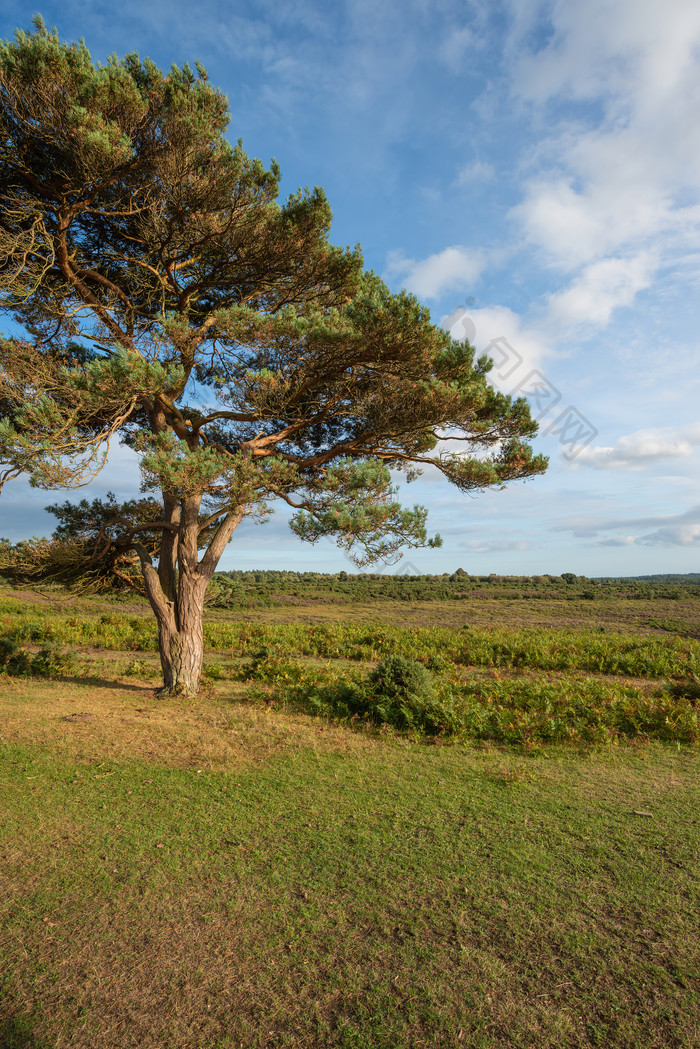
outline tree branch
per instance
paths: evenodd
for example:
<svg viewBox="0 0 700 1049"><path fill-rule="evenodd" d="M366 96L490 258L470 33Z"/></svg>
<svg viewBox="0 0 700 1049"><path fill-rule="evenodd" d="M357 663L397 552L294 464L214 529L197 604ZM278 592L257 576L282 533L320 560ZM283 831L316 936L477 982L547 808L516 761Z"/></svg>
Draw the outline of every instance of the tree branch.
<svg viewBox="0 0 700 1049"><path fill-rule="evenodd" d="M198 570L199 575L207 580L211 578L228 542L245 515L245 508L229 514L217 529L200 563Z"/></svg>

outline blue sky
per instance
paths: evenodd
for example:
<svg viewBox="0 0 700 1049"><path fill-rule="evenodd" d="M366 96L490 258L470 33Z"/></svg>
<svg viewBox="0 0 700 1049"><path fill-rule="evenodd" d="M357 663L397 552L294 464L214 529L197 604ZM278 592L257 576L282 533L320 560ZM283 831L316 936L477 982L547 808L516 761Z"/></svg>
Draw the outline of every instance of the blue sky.
<svg viewBox="0 0 700 1049"><path fill-rule="evenodd" d="M363 245L366 263L396 290L405 286L428 304L434 320L494 356L493 383L505 392L526 393L542 423L535 448L551 457L547 476L469 499L428 475L403 490L404 501L429 506L431 528L444 536L443 549L408 551L397 570L519 574L572 571L592 576L700 571L700 308L700 6L696 0L473 0L324 0L225 2L63 0L42 5L42 15L67 40L83 37L96 60L137 50L163 66L199 59L231 102L230 138L242 138L247 153L280 162L285 195L300 185L323 185L334 211L333 241ZM264 526L242 525L222 560L221 568L352 569L330 542L312 548L294 539L280 513ZM37 491L15 481L0 499L0 533L14 539L50 533L54 522L42 508L69 495ZM118 449L98 481L77 495L137 494L139 479L126 449ZM36 7L3 0L3 36L29 26Z"/></svg>

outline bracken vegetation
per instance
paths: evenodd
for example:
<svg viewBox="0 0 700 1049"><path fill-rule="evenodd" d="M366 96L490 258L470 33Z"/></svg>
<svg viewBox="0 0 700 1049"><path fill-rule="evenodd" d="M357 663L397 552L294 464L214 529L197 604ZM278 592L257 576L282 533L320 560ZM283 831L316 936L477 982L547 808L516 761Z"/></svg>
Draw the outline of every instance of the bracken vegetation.
<svg viewBox="0 0 700 1049"><path fill-rule="evenodd" d="M698 588L690 582L598 583L589 580L417 579L250 573L233 608L215 592L205 623L205 690L195 699L156 699L160 670L155 626L143 602L46 590L28 593L0 589L0 1046L16 1049L403 1049L470 1046L474 1049L695 1049L700 1035L700 967L697 946L700 834ZM352 600L352 587L371 595Z"/></svg>
<svg viewBox="0 0 700 1049"><path fill-rule="evenodd" d="M204 630L206 681L244 683L247 700L333 719L354 726L384 726L438 738L487 740L531 746L554 742L602 742L637 737L696 744L700 738L700 643L695 637L700 588L692 583L625 583L546 577L536 580L496 577L471 580L463 571L446 577L399 578L258 572L232 579L238 597L232 606L231 574L220 578ZM70 677L95 673L95 654L132 653L115 669L128 678L153 679L155 663L132 655L158 653L156 625L134 605L123 611L115 603L96 614L70 614L51 601L41 612L8 595L0 606L0 667L7 675ZM389 611L399 601L434 611L439 620L445 608L467 611L473 602L511 609L511 603L539 593L550 616L567 606L590 609L590 618L572 629L421 625L397 626ZM290 594L309 610L336 611L336 619L323 622L279 622ZM636 633L621 632L627 607L644 612L648 626L643 633L637 615L631 617ZM397 690L381 669L397 665L403 661L404 688ZM603 607L619 630L595 626L595 614ZM363 609L362 598L370 602L375 617L368 621L351 618ZM681 611L672 619L652 613L671 604ZM253 621L254 614L273 616L273 621ZM328 593L341 597L337 605L328 605ZM87 660L80 652L88 647L92 654ZM592 588L595 600L584 597Z"/></svg>

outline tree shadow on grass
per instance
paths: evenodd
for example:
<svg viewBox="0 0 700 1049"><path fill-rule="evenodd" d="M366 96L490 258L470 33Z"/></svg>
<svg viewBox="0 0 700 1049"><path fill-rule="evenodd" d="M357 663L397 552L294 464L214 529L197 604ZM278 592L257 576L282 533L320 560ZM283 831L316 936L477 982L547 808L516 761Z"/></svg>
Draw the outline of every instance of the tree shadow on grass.
<svg viewBox="0 0 700 1049"><path fill-rule="evenodd" d="M111 689L154 694L160 686L158 684L146 685L132 684L117 680L110 680L94 675L89 676L59 677L51 679L58 683L86 685ZM1 1042L0 1049L3 1049Z"/></svg>
<svg viewBox="0 0 700 1049"><path fill-rule="evenodd" d="M31 1024L27 1019L16 1017L0 1018L0 1049L48 1049L45 1042L34 1037L31 1028Z"/></svg>

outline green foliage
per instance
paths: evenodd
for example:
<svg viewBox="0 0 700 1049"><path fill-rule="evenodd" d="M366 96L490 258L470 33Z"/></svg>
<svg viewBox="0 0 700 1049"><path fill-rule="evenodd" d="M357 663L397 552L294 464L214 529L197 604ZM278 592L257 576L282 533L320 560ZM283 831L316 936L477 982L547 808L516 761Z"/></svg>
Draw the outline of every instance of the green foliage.
<svg viewBox="0 0 700 1049"><path fill-rule="evenodd" d="M204 635L207 658L203 677L212 682L243 683L250 699L356 725L391 729L442 740L479 740L530 747L557 742L581 744L613 743L630 739L655 739L696 746L700 741L700 642L688 638L558 630L455 629L443 627L403 628L378 622L332 622L324 624L258 623L221 619L205 623ZM36 608L13 599L0 600L0 670L9 675L43 674L59 678L86 672L75 656L56 649L57 644L136 653L123 672L126 677L152 678L157 663L138 654L158 651L155 624L147 617L123 611L116 604L111 610L67 615L60 599ZM317 585L311 572L308 585Z"/></svg>
<svg viewBox="0 0 700 1049"><path fill-rule="evenodd" d="M284 602L288 594L335 604L382 600L427 602L482 600L543 602L562 601L570 602L593 601L601 603L601 609L622 607L629 601L697 600L700 590L697 579L680 577L677 586L668 585L673 580L641 582L622 580L596 580L574 577L575 582L566 582L559 577L470 576L464 570L438 575L372 574L297 572L279 570L251 571L240 570L216 573L210 599L213 607L245 607ZM656 617L648 620L648 625L683 636L689 625L682 620Z"/></svg>
<svg viewBox="0 0 700 1049"><path fill-rule="evenodd" d="M400 701L410 698L419 701L428 699L434 691L430 674L423 665L415 660L399 655L384 658L369 675L369 681L377 695Z"/></svg>
<svg viewBox="0 0 700 1049"><path fill-rule="evenodd" d="M345 457L329 467L325 473L313 512L301 509L290 523L292 530L301 538L312 543L332 535L337 537L340 546L348 552L356 564L364 565L379 559L387 561L394 558L406 543L437 547L442 543L441 537L428 538L425 524L428 511L416 505L412 511L403 508L393 497L399 491L392 484L389 468L379 461L357 462ZM353 553L357 542L365 549L365 555Z"/></svg>
<svg viewBox="0 0 700 1049"><path fill-rule="evenodd" d="M32 657L24 648L19 646L13 637L1 637L0 642L0 670L10 676L28 676L31 672Z"/></svg>
<svg viewBox="0 0 700 1049"><path fill-rule="evenodd" d="M143 660L137 658L130 660L122 672L127 677L133 677L143 679L147 679L154 676L154 667L149 663Z"/></svg>
<svg viewBox="0 0 700 1049"><path fill-rule="evenodd" d="M276 688L264 695L265 700L286 703L307 712L353 723L358 718L362 723L460 739L469 739L529 747L552 743L592 744L615 743L623 739L654 739L693 745L700 743L700 710L696 699L674 686L658 686L650 690L619 682L611 683L571 676L548 679L512 679L496 676L472 680L465 684L443 680L422 691L396 689L387 694L378 685L375 671L365 678L350 678L316 668L297 675L297 681L277 676L271 680Z"/></svg>
<svg viewBox="0 0 700 1049"><path fill-rule="evenodd" d="M67 676L77 673L79 663L73 653L68 652L52 643L45 644L37 654L33 655L18 644L14 637L0 637L0 672L13 677L35 676L53 678Z"/></svg>
<svg viewBox="0 0 700 1049"><path fill-rule="evenodd" d="M204 664L203 671L203 678L207 681L215 681L224 680L231 675L221 663L213 662L208 662Z"/></svg>
<svg viewBox="0 0 700 1049"><path fill-rule="evenodd" d="M538 430L523 399L513 401L488 385L489 362L433 324L427 309L408 293L393 294L373 273L363 273L361 253L329 244L331 212L322 190L299 191L278 203L279 169L251 158L227 141L228 104L200 67L173 67L166 75L135 53L96 67L84 44L66 44L37 21L34 29L0 45L0 196L5 234L0 261L0 306L22 322L27 338L0 341L0 482L23 470L42 488L81 486L102 467L110 439L124 439L140 456L144 487L156 496L120 506L80 503L50 544L27 551L35 578L119 577L122 585L134 585L137 570L161 623L171 610L176 633L182 589L208 583L226 543L245 515L265 516L271 500L281 499L298 511L291 525L302 539L336 538L358 564L395 557L402 546L439 546L439 537L428 537L425 508L402 509L389 470L403 470L409 481L431 466L465 492L541 474L547 463L525 443ZM438 451L447 438L465 443L463 455ZM41 556L54 566L41 576ZM10 564L19 580L20 558Z"/></svg>
<svg viewBox="0 0 700 1049"><path fill-rule="evenodd" d="M364 682L344 683L340 686L335 702L336 712L352 718L360 717L376 725L390 725L401 730L417 730L433 734L452 731L454 727L450 698L443 690L437 695L431 675L421 663L401 655L394 655L384 659L371 671Z"/></svg>
<svg viewBox="0 0 700 1049"><path fill-rule="evenodd" d="M700 642L692 638L558 630L457 629L442 627L405 628L378 623L272 624L214 620L204 623L205 646L246 659L261 651L264 657L286 658L341 659L355 662L374 661L399 654L420 662L438 674L457 667L462 673L471 667L540 672L564 671L650 678L700 678ZM158 651L155 623L146 615L113 613L104 621L88 615L63 615L59 609L47 614L15 602L0 603L0 636L11 637L23 644L61 640L67 644L134 651Z"/></svg>
<svg viewBox="0 0 700 1049"><path fill-rule="evenodd" d="M519 744L566 742L600 743L614 742L620 738L649 738L695 744L700 742L700 711L692 704L674 697L670 689L659 688L649 691L632 685L566 678L555 680L490 679L471 683L462 688L463 712L463 733L474 738Z"/></svg>
<svg viewBox="0 0 700 1049"><path fill-rule="evenodd" d="M308 667L298 659L289 657L282 653L275 647L263 646L252 653L251 662L243 667L240 672L240 679L247 682L258 682L268 686L285 688L292 685L297 685L304 681L314 681L316 675Z"/></svg>
<svg viewBox="0 0 700 1049"><path fill-rule="evenodd" d="M32 661L31 670L32 675L52 678L74 674L78 668L78 662L74 654L54 644L45 644Z"/></svg>

